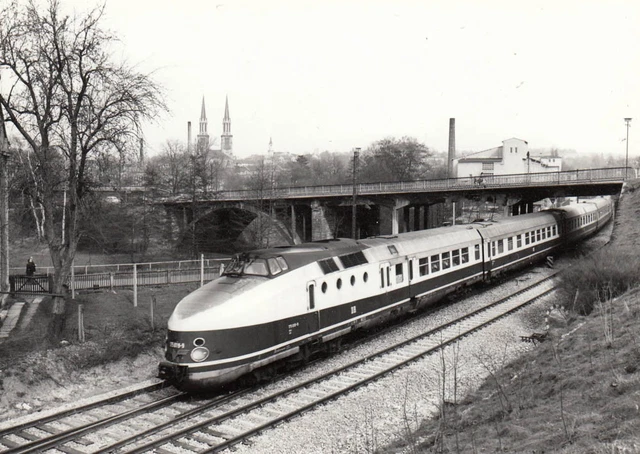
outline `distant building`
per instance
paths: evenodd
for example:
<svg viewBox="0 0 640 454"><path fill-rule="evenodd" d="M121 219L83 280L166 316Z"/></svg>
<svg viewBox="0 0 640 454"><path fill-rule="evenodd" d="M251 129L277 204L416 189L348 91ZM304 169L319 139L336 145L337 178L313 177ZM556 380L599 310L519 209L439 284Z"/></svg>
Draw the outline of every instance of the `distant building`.
<svg viewBox="0 0 640 454"><path fill-rule="evenodd" d="M207 121L204 96L203 96L202 100L200 120L199 123L199 132L197 136L196 143L196 149L199 151L209 150L209 145L210 139L207 130Z"/></svg>
<svg viewBox="0 0 640 454"><path fill-rule="evenodd" d="M226 96L225 105L225 109L223 121L223 132L221 136L221 151L225 154L229 156L233 155L233 137L231 133L231 122L229 113L228 98Z"/></svg>
<svg viewBox="0 0 640 454"><path fill-rule="evenodd" d="M528 142L517 138L511 138L503 141L501 146L466 155L460 158L454 159L455 173L458 178L485 175L500 175L530 173L555 172L562 170L562 159L557 156L533 156L529 150Z"/></svg>
<svg viewBox="0 0 640 454"><path fill-rule="evenodd" d="M203 96L201 107L201 112L199 124L199 132L196 138L196 150L201 151L205 151L213 157L223 155L227 158L232 160L234 159L233 150L233 137L231 133L231 121L229 111L228 97L226 97L225 104L225 110L223 120L223 132L220 137L221 141L220 147L216 147L216 139L211 140L208 131L208 123L205 106L205 100ZM191 139L189 135L188 140L190 142ZM189 149L191 146L189 142Z"/></svg>

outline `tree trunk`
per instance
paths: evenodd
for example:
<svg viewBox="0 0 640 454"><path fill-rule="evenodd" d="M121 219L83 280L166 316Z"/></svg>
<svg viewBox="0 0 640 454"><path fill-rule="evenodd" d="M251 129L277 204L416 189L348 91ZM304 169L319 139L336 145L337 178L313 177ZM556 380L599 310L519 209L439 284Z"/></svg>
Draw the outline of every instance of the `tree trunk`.
<svg viewBox="0 0 640 454"><path fill-rule="evenodd" d="M52 318L49 326L48 337L49 341L53 344L58 344L63 339L63 335L66 322L66 302L65 297L58 296L54 296L53 301Z"/></svg>

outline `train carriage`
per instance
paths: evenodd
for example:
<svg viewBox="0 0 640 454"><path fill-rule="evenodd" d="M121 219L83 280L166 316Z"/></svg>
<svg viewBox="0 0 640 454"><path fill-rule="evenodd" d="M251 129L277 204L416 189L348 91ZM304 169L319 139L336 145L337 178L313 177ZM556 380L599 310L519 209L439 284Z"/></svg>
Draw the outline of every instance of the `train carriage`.
<svg viewBox="0 0 640 454"><path fill-rule="evenodd" d="M239 254L221 276L179 301L169 321L165 357L159 366L159 376L184 389L214 388L248 374L259 377L273 371L275 365L306 360L311 353L335 349L345 334L357 329L370 327L409 311L413 311L465 286L541 260L558 249L581 239L600 229L612 216L612 202L607 198L497 221L454 226L359 240L337 239Z"/></svg>
<svg viewBox="0 0 640 454"><path fill-rule="evenodd" d="M495 277L508 271L528 266L537 261L542 260L560 246L561 242L560 232L557 226L560 219L560 214L550 211L522 215L487 225L483 225L478 231L484 240L485 270L486 278Z"/></svg>

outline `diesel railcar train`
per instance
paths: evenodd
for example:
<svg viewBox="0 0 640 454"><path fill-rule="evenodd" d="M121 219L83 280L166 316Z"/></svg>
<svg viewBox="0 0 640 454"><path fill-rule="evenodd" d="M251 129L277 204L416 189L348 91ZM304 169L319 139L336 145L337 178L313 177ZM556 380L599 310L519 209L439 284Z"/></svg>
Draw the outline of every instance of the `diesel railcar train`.
<svg viewBox="0 0 640 454"><path fill-rule="evenodd" d="M253 251L237 255L221 276L188 295L177 304L168 322L165 358L159 365L158 376L179 388L189 390L213 388L233 381L242 376L258 376L283 363L304 361L314 352L334 349L343 336L357 329L370 327L403 313L413 311L465 286L490 279L509 270L529 265L548 256L559 248L583 239L600 229L612 216L612 201L605 197L569 206L511 217L496 222L481 222L357 240L337 239Z"/></svg>

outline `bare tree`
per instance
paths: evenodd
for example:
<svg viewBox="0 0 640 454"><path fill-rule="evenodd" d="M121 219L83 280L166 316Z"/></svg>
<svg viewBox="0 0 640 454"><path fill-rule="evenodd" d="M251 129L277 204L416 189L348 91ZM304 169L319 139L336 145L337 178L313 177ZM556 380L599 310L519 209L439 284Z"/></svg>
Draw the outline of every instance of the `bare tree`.
<svg viewBox="0 0 640 454"><path fill-rule="evenodd" d="M134 152L139 139L141 122L165 107L159 87L150 76L138 72L126 64L114 62L107 48L114 37L100 27L104 7L98 7L82 15L67 16L62 13L59 0L50 0L44 7L32 0L25 5L14 2L0 11L0 70L11 86L7 93L0 93L0 105L10 122L28 144L34 161L32 179L34 199L42 205L44 233L54 266L53 293L60 295L68 278L81 232L79 226L86 207L85 200L91 189L89 166L92 158L115 152L120 159L129 151ZM63 297L54 297L51 334L54 340L60 336L64 327L65 302ZM60 208L59 196L65 190L68 201Z"/></svg>

